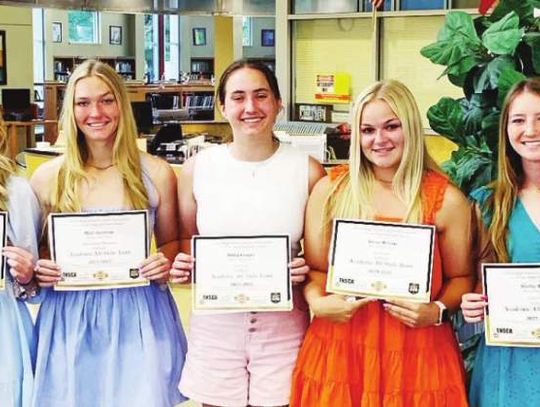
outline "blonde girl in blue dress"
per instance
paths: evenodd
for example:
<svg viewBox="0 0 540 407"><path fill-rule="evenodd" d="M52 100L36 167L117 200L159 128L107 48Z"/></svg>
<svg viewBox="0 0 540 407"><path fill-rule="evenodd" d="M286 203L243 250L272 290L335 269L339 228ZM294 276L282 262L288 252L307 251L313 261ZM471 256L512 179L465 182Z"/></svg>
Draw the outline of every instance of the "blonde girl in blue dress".
<svg viewBox="0 0 540 407"><path fill-rule="evenodd" d="M0 114L0 211L8 211L7 234L8 246L3 248L2 254L6 260L7 271L4 290L0 290L0 406L19 407L30 407L33 383L33 365L35 350L34 330L30 314L24 300L35 299L37 286L34 279L34 268L37 257L37 238L40 228L40 212L37 200L29 184L25 179L15 175L15 164L6 155L7 145L6 140L7 134Z"/></svg>
<svg viewBox="0 0 540 407"><path fill-rule="evenodd" d="M66 88L61 124L67 143L65 154L40 166L34 174L31 182L46 212L80 212L121 211L133 209L148 209L155 238L159 252L148 257L140 266L141 274L151 281L150 286L115 289L72 291L48 291L43 301L37 320L38 343L35 390L33 400L34 407L65 406L88 407L170 407L184 400L177 387L183 365L186 343L175 304L166 283L169 276L170 262L177 250L177 211L176 178L171 168L165 161L139 151L136 145L136 128L123 80L107 64L88 60L75 69ZM61 269L51 260L39 259L36 274L41 286L49 287L61 279Z"/></svg>

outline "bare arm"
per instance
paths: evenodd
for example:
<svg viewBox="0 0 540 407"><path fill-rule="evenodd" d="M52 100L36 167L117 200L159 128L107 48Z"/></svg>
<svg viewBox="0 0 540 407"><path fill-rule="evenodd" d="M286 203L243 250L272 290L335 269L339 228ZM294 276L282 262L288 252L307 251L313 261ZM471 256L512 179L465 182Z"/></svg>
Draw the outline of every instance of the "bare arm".
<svg viewBox="0 0 540 407"><path fill-rule="evenodd" d="M475 280L472 263L471 244L471 216L470 205L461 192L455 187L451 185L446 190L442 206L437 215L435 222L439 239L439 246L441 257L443 273L443 285L440 296L436 299L442 302L450 312L454 312L458 309L463 294L472 290ZM421 304L400 300L388 300L384 306L389 313L411 327L422 327L436 324L439 319L440 310L436 303Z"/></svg>
<svg viewBox="0 0 540 407"><path fill-rule="evenodd" d="M186 162L183 166L177 181L177 193L179 205L178 214L179 212L179 222L180 252L176 257L171 272L172 282L177 283L185 283L189 281L194 259L191 257L191 240L192 236L198 234L196 222L197 206L193 193L193 174L195 162L195 156Z"/></svg>
<svg viewBox="0 0 540 407"><path fill-rule="evenodd" d="M482 294L483 290L482 287L483 281L481 265L484 263L495 262L496 258L490 241L488 232L486 227L482 220L481 211L477 203L472 208L472 217L471 226L473 237L473 253L474 263L476 264L477 280L474 292L467 292L462 296L461 307L464 318L467 322L472 323L483 320L484 314L484 309L487 304L487 298Z"/></svg>
<svg viewBox="0 0 540 407"><path fill-rule="evenodd" d="M462 295L472 290L475 283L475 275L473 271L471 222L471 214L470 205L466 199L456 187L450 185L445 194L443 204L437 216L436 225L439 232L439 242L444 276L445 280L439 300L444 303L451 312L456 311L459 307Z"/></svg>
<svg viewBox="0 0 540 407"><path fill-rule="evenodd" d="M141 274L148 279L163 282L167 281L169 277L170 265L178 249L178 234L176 218L177 214L177 199L175 191L175 176L171 167L164 161L158 158L152 157L147 155L142 158L150 161L148 166L151 179L157 191L159 199L155 215L154 234L158 252L151 255L141 263L140 268Z"/></svg>

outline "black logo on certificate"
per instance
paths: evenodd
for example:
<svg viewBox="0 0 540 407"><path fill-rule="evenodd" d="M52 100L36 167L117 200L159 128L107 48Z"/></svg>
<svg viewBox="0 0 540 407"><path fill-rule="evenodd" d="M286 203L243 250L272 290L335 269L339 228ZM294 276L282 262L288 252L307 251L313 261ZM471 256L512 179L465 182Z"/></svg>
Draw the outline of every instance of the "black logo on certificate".
<svg viewBox="0 0 540 407"><path fill-rule="evenodd" d="M137 268L130 268L129 273L130 278L134 279L138 278L140 274L139 273L139 269Z"/></svg>
<svg viewBox="0 0 540 407"><path fill-rule="evenodd" d="M271 297L270 298L272 303L277 303L281 302L281 293L277 292L273 292L275 293L271 293Z"/></svg>
<svg viewBox="0 0 540 407"><path fill-rule="evenodd" d="M420 286L418 283L409 283L409 287L408 289L409 293L414 294L418 294Z"/></svg>

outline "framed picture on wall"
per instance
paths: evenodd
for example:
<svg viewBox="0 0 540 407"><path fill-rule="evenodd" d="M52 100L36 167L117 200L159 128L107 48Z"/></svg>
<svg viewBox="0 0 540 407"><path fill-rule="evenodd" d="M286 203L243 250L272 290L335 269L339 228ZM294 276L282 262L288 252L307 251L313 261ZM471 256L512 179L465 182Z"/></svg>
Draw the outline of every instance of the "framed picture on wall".
<svg viewBox="0 0 540 407"><path fill-rule="evenodd" d="M6 52L6 31L0 31L0 85L6 85L7 83L7 75Z"/></svg>
<svg viewBox="0 0 540 407"><path fill-rule="evenodd" d="M121 45L122 43L122 26L109 25L109 44L114 45Z"/></svg>
<svg viewBox="0 0 540 407"><path fill-rule="evenodd" d="M273 29L262 29L261 32L261 46L265 46L272 47L275 45L275 30Z"/></svg>
<svg viewBox="0 0 540 407"><path fill-rule="evenodd" d="M62 41L62 23L60 22L52 22L52 42L57 43L61 43Z"/></svg>
<svg viewBox="0 0 540 407"><path fill-rule="evenodd" d="M196 46L205 46L207 42L206 41L206 28L202 27L197 27L199 28L193 28L192 33L193 31L193 45Z"/></svg>

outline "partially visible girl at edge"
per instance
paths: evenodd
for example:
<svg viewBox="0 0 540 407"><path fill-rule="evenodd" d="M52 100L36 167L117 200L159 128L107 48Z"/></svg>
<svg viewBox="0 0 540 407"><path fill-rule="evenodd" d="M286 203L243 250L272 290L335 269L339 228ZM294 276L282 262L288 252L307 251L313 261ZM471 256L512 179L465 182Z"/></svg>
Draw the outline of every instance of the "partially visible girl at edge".
<svg viewBox="0 0 540 407"><path fill-rule="evenodd" d="M453 312L459 307L461 295L471 289L474 277L471 271L469 235L470 207L464 196L440 171L426 151L422 124L416 103L409 89L398 81L386 80L371 85L357 97L352 113L352 129L349 166L336 169L316 185L309 200L306 214L305 257L311 271L305 289L306 298L315 317L306 335L293 376L291 406L298 407L354 406L417 407L467 406L463 364L451 324L444 319L445 310ZM430 224L437 226L433 261L431 303L418 303L394 299L379 301L368 298L355 299L325 292L331 225L334 218L366 219L384 221Z"/></svg>
<svg viewBox="0 0 540 407"><path fill-rule="evenodd" d="M221 111L232 127L233 142L209 148L199 153L183 167L179 181L180 228L182 252L176 257L171 274L175 283L188 281L194 259L189 254L192 235L237 235L290 234L292 250L291 275L294 286L294 309L289 312L242 312L227 314L191 315L189 335L189 349L180 388L185 395L208 406L283 406L288 404L292 369L309 320L308 310L298 284L302 283L308 270L303 259L297 257L303 232L305 207L310 190L324 172L320 164L306 154L277 141L272 130L277 116L282 106L277 80L272 71L263 64L243 60L231 64L222 74L217 92Z"/></svg>
<svg viewBox="0 0 540 407"><path fill-rule="evenodd" d="M482 263L540 263L540 78L531 78L519 82L509 91L502 108L499 131L498 172L496 180L486 187L473 191L472 197L476 203L476 215L478 220L477 249L478 269L480 273ZM483 337L478 348L473 368L470 390L470 404L474 407L492 407L535 406L540 405L540 350L536 348L487 346ZM480 274L475 293L464 294L461 306L465 320L472 323L482 321L488 299L482 294L482 278Z"/></svg>
<svg viewBox="0 0 540 407"><path fill-rule="evenodd" d="M35 338L33 324L24 300L35 299L38 289L34 276L34 269L37 258L37 240L41 227L39 204L28 182L23 178L15 175L15 163L7 157L7 133L0 113L0 211L8 211L8 221L5 225L8 245L3 248L2 254L8 261L5 276L5 289L0 291L0 405L12 407L30 407L33 387L33 368L35 353Z"/></svg>
<svg viewBox="0 0 540 407"><path fill-rule="evenodd" d="M75 69L66 88L61 123L67 142L65 154L37 167L31 182L46 213L111 212L135 209L149 209L150 223L159 252L152 254L140 264L140 273L151 281L149 286L114 289L69 291L48 291L41 306L37 319L38 346L33 406L122 407L126 406L171 407L184 400L177 388L183 364L186 344L176 306L166 284L171 262L178 249L176 178L171 168L165 161L139 151L136 144L136 126L123 80L109 65L89 59ZM36 272L41 287L50 287L61 279L60 267L51 260L39 259Z"/></svg>

